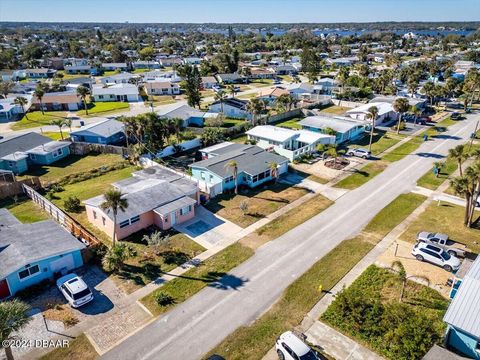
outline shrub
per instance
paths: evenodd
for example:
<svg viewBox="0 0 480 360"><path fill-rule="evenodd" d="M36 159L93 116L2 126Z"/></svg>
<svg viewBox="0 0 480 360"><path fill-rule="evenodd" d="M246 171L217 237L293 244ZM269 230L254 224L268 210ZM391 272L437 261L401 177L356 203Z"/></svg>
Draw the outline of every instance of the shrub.
<svg viewBox="0 0 480 360"><path fill-rule="evenodd" d="M71 314L65 314L62 319L62 321L65 325L65 326L69 327L74 325L78 323L78 319L74 316Z"/></svg>
<svg viewBox="0 0 480 360"><path fill-rule="evenodd" d="M64 202L64 207L67 212L79 212L79 211L81 207L80 200L78 197L74 196L69 196Z"/></svg>
<svg viewBox="0 0 480 360"><path fill-rule="evenodd" d="M174 304L175 301L173 297L170 295L164 292L159 292L154 295L154 301L160 306L166 306Z"/></svg>

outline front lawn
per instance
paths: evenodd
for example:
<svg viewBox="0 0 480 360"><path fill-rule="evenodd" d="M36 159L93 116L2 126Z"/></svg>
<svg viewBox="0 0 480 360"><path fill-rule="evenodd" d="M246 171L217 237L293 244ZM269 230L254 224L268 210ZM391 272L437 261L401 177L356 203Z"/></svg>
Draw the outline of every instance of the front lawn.
<svg viewBox="0 0 480 360"><path fill-rule="evenodd" d="M366 345L388 359L420 359L435 344L440 344L445 331L446 325L442 320L449 303L440 293L428 287L409 280L404 285L403 299L400 299L403 286L403 282L398 273L372 265L346 289L341 292L320 319L343 333Z"/></svg>
<svg viewBox="0 0 480 360"><path fill-rule="evenodd" d="M294 129L296 129L297 130L302 128L300 124L298 122L304 118L294 118L292 119L285 120L272 124L272 125Z"/></svg>
<svg viewBox="0 0 480 360"><path fill-rule="evenodd" d="M236 126L245 124L247 120L241 119L226 118L223 122L222 128L223 127L228 128Z"/></svg>
<svg viewBox="0 0 480 360"><path fill-rule="evenodd" d="M22 198L14 202L11 198L0 200L0 206L8 209L20 222L25 223L32 223L40 221L49 219L48 214L44 211L32 201L28 198Z"/></svg>
<svg viewBox="0 0 480 360"><path fill-rule="evenodd" d="M59 119L63 120L67 118L67 113L60 111L53 111L49 112L45 111L43 115L41 111L32 111L34 112L29 112L25 115L18 121L14 123L11 127L12 130L21 130L49 125L50 125L53 120L57 120Z"/></svg>
<svg viewBox="0 0 480 360"><path fill-rule="evenodd" d="M262 190L265 186L260 186L256 189L244 189L240 190L238 195L232 194L221 194L212 199L206 204L206 208L220 216L242 227L246 227L263 218L306 194L308 190L280 183L268 185L266 189ZM242 203L246 204L247 208L243 210L240 208Z"/></svg>
<svg viewBox="0 0 480 360"><path fill-rule="evenodd" d="M321 110L321 112L329 114L342 115L347 111L352 109L351 108L342 106L333 105L331 106L330 106Z"/></svg>
<svg viewBox="0 0 480 360"><path fill-rule="evenodd" d="M304 317L323 296L325 292L331 290L375 245L386 234L403 220L423 201L424 197L412 194L401 195L379 213L364 230L368 230L370 226L377 235L373 237L358 237L344 241L318 261L305 273L287 288L280 299L267 311L250 325L241 327L235 331L210 352L210 354L219 354L231 360L255 360L260 359L270 350L278 336L285 331L291 330L300 324ZM323 287L323 291L319 293L319 286ZM384 235L380 236L380 231Z"/></svg>
<svg viewBox="0 0 480 360"><path fill-rule="evenodd" d="M85 334L81 334L81 335L74 339L69 341L69 346L64 348L59 347L48 353L40 358L40 360L62 360L66 359L73 360L93 360L98 358L100 356L98 354L88 339Z"/></svg>
<svg viewBox="0 0 480 360"><path fill-rule="evenodd" d="M58 141L62 140L61 133L59 132L42 132L41 134L44 136L51 138L53 140ZM63 131L63 137L64 139L68 137L70 135L65 130L61 130Z"/></svg>
<svg viewBox="0 0 480 360"><path fill-rule="evenodd" d="M417 181L417 185L433 190L435 190L457 170L458 166L457 160L452 159L448 159L442 164L444 164L441 168L440 172L437 177L433 172L433 168L427 172Z"/></svg>
<svg viewBox="0 0 480 360"><path fill-rule="evenodd" d="M101 114L121 112L125 111L129 109L129 104L126 102L97 102L93 103L91 102L87 105L88 109L88 116L97 116ZM77 116L86 116L85 110L81 110L77 111Z"/></svg>
<svg viewBox="0 0 480 360"><path fill-rule="evenodd" d="M354 189L364 184L374 177L381 173L388 165L383 161L373 161L365 166L359 169L354 169L352 174L336 183L334 187L338 187L346 189Z"/></svg>
<svg viewBox="0 0 480 360"><path fill-rule="evenodd" d="M372 147L371 149L372 155L377 156L389 148L401 141L405 137L402 135L398 135L392 132L387 132L379 130L376 130L373 135L372 142ZM360 147L368 149L370 138L370 134L366 132L363 137L352 142L348 144L348 148L358 148Z"/></svg>
<svg viewBox="0 0 480 360"><path fill-rule="evenodd" d="M152 101L153 99L154 106L165 105L176 103L176 100L170 95L164 95L160 96L151 96L146 98L145 102L145 106L150 106L150 101Z"/></svg>

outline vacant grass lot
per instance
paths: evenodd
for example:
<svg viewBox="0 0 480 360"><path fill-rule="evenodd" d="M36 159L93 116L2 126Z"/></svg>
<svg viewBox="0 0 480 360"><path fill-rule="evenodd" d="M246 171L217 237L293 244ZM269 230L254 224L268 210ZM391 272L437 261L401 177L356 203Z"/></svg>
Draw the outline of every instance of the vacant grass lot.
<svg viewBox="0 0 480 360"><path fill-rule="evenodd" d="M302 128L300 124L298 122L304 118L292 118L294 119L290 119L279 122L277 122L271 125L282 127L285 127L293 129L300 129Z"/></svg>
<svg viewBox="0 0 480 360"><path fill-rule="evenodd" d="M25 223L32 223L40 221L49 219L48 214L45 212L32 201L28 198L22 198L15 202L10 198L0 201L0 207L8 209L20 222Z"/></svg>
<svg viewBox="0 0 480 360"><path fill-rule="evenodd" d="M66 359L73 360L93 360L98 358L99 356L84 333L69 342L69 346L64 348L57 348L54 350L41 357L40 360L62 360Z"/></svg>
<svg viewBox="0 0 480 360"><path fill-rule="evenodd" d="M319 293L318 289L321 284L325 292L330 290L359 261L394 227L401 222L423 201L424 197L412 194L401 195L379 213L366 228L365 231L373 231L374 237L368 237L360 236L343 242L313 265L310 269L288 287L279 300L265 313L250 325L239 328L212 350L210 354L219 354L231 360L249 359L254 360L261 359L273 345L276 338L283 332L291 329L298 325L315 304L322 298L324 293Z"/></svg>
<svg viewBox="0 0 480 360"><path fill-rule="evenodd" d="M333 105L321 110L321 112L329 114L341 115L343 114L347 111L351 109L351 108L341 106Z"/></svg>
<svg viewBox="0 0 480 360"><path fill-rule="evenodd" d="M90 171L93 169L97 169L103 166L108 166L122 162L124 162L124 160L121 156L113 154L92 154L84 156L71 154L67 157L47 166L42 166L30 167L28 171L21 176L16 177L20 180L33 176L37 176L41 178L42 182L46 183L51 182L55 182L66 176Z"/></svg>
<svg viewBox="0 0 480 360"><path fill-rule="evenodd" d="M415 242L416 234L420 231L431 231L444 233L448 234L451 239L458 242L466 244L472 251L476 253L480 252L480 245L478 241L480 234L480 230L476 229L468 228L463 225L464 213L464 207L446 203L442 203L432 202L427 208L407 229L399 239L410 242ZM477 212L477 216L480 216L480 213Z"/></svg>
<svg viewBox="0 0 480 360"><path fill-rule="evenodd" d="M386 168L388 164L383 161L374 161L357 170L355 168L353 174L343 179L334 185L337 187L348 189L354 189L364 184L380 173Z"/></svg>
<svg viewBox="0 0 480 360"><path fill-rule="evenodd" d="M45 111L43 115L41 111L32 111L34 112L29 112L21 119L13 124L11 127L12 130L20 130L49 125L54 120L62 119L62 120L67 118L67 113L60 111L53 111L49 112Z"/></svg>
<svg viewBox="0 0 480 360"><path fill-rule="evenodd" d="M98 102L92 103L92 102L88 104L88 115L86 115L85 110L77 111L77 115L80 116L98 116L99 114L103 114L127 111L129 108L129 104L126 102Z"/></svg>
<svg viewBox="0 0 480 360"><path fill-rule="evenodd" d="M320 319L389 359L419 359L436 343L440 343L446 326L442 319L449 303L440 293L428 287L409 280L405 282L403 296L400 301L403 284L401 277L396 273L372 265L346 289L341 292Z"/></svg>
<svg viewBox="0 0 480 360"><path fill-rule="evenodd" d="M261 190L262 186L257 189L246 189L239 191L239 195L231 194L221 194L210 200L206 206L206 208L220 216L233 222L242 227L246 227L263 218L306 194L308 190L279 183L268 185L267 190ZM244 201L247 205L247 209L245 212L241 210L240 206Z"/></svg>

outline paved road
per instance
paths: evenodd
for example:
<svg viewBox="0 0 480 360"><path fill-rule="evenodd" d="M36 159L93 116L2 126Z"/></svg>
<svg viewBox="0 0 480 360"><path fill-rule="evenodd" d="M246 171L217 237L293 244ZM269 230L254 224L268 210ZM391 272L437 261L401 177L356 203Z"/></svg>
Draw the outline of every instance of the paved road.
<svg viewBox="0 0 480 360"><path fill-rule="evenodd" d="M402 193L408 192L414 187L416 180L428 170L441 154L446 154L448 149L465 140L473 130L479 115L471 115L467 120L454 125L443 135L442 139L431 140L423 144L417 152L391 165L382 173L361 187L346 194L328 209L277 239L259 248L254 256L236 268L216 286L208 287L187 301L145 327L105 354L103 359L198 359L212 348L238 327L249 323L259 316L277 300L285 288L322 257L344 240L356 235L381 209Z"/></svg>

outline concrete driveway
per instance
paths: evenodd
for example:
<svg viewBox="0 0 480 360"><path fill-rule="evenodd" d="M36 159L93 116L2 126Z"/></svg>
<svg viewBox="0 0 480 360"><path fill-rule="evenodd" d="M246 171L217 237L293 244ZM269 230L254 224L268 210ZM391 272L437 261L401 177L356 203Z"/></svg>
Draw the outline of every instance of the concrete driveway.
<svg viewBox="0 0 480 360"><path fill-rule="evenodd" d="M202 206L198 206L196 209L196 213L194 218L181 224L177 224L175 227L176 230L183 233L199 244L208 249L219 243L232 237L239 232L243 230L241 227L229 221L214 214Z"/></svg>

